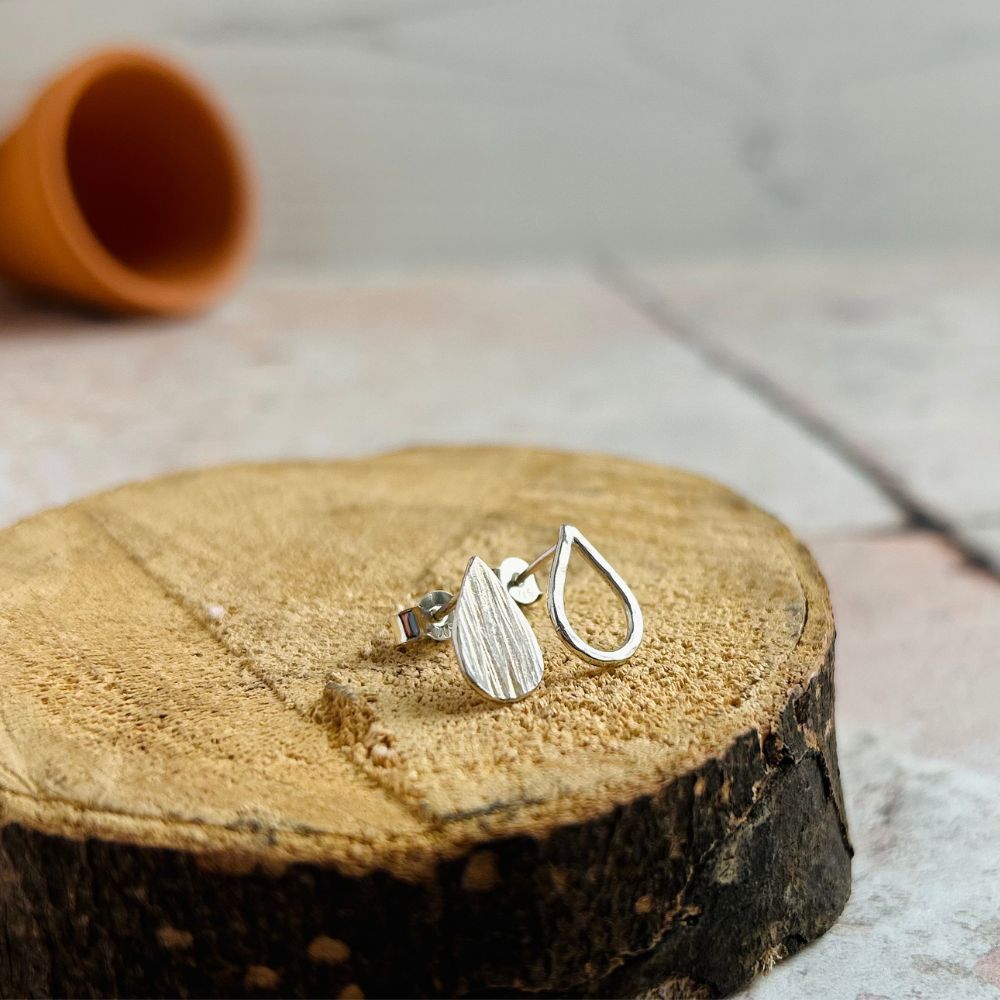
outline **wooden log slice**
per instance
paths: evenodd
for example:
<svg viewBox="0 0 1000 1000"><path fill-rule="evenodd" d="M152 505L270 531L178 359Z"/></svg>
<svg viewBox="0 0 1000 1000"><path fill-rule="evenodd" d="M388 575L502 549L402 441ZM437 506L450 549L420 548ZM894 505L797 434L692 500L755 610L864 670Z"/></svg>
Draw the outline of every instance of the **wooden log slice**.
<svg viewBox="0 0 1000 1000"><path fill-rule="evenodd" d="M528 450L419 449L353 462L242 466L194 472L124 487L24 521L0 536L0 809L0 991L5 995L435 995L439 994L708 995L727 993L829 928L849 894L850 860L833 731L833 622L826 588L810 556L781 524L721 486L687 474L616 459ZM527 608L546 662L542 688L517 705L483 702L463 681L448 642L397 651L384 623L401 600L459 584L468 556L530 558L552 544L562 522L577 524L631 585L646 614L646 639L630 663L604 670L571 655L550 626L543 601ZM566 600L575 626L591 643L609 646L623 627L621 608L602 580L577 557Z"/></svg>

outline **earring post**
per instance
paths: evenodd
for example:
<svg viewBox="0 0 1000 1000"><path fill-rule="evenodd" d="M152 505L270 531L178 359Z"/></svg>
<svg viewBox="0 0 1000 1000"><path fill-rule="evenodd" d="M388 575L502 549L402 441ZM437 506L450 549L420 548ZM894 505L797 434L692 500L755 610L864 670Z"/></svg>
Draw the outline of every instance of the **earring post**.
<svg viewBox="0 0 1000 1000"><path fill-rule="evenodd" d="M510 586L515 586L520 584L538 568L543 563L548 559L552 557L557 548L557 545L553 545L530 563L512 580Z"/></svg>
<svg viewBox="0 0 1000 1000"><path fill-rule="evenodd" d="M429 618L434 621L440 621L446 617L456 606L458 601L458 596L457 594L445 603L430 609L428 613Z"/></svg>

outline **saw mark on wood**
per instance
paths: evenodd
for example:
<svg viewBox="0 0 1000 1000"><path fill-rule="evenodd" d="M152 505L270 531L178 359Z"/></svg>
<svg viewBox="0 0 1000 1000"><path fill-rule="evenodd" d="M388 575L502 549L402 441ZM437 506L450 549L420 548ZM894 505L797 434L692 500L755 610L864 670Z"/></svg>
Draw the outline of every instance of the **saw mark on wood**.
<svg viewBox="0 0 1000 1000"><path fill-rule="evenodd" d="M203 607L189 600L166 579L151 568L141 554L134 551L110 526L106 521L85 506L80 509L104 535L123 552L127 559L160 588L164 596L183 610L200 631L206 634L243 668L248 670L264 684L281 704L293 711L298 711L268 674L259 668L251 653L232 647L218 631L210 627L206 621ZM298 712L305 719L304 713Z"/></svg>

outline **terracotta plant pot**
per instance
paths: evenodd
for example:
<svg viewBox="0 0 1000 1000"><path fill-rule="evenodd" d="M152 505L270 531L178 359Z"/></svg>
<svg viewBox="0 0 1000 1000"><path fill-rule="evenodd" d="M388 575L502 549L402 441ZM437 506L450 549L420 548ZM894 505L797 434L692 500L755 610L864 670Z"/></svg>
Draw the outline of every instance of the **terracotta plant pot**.
<svg viewBox="0 0 1000 1000"><path fill-rule="evenodd" d="M18 285L119 312L173 314L198 310L219 297L245 264L251 236L253 205L244 159L230 127L203 87L177 68L147 53L110 49L71 66L45 88L19 127L0 146L0 272Z"/></svg>

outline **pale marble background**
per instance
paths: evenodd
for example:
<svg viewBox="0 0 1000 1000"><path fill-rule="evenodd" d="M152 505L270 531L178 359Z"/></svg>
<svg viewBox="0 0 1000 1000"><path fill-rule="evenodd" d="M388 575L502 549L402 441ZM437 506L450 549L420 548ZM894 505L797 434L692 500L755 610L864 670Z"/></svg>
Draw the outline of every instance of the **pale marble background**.
<svg viewBox="0 0 1000 1000"><path fill-rule="evenodd" d="M111 40L137 40L177 54L214 85L240 120L259 165L265 207L264 256L269 262L360 267L435 262L581 258L608 249L645 256L792 248L993 246L999 234L1000 129L995 102L1000 86L1000 6L987 0L845 0L841 2L648 0L0 0L0 121L12 119L45 74L82 49Z"/></svg>

